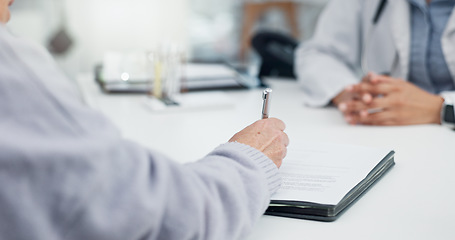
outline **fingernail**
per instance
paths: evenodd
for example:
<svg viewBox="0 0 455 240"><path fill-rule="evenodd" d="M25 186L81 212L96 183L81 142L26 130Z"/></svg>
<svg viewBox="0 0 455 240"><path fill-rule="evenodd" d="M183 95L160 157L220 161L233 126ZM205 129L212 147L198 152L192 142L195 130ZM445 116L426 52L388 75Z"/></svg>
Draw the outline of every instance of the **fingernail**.
<svg viewBox="0 0 455 240"><path fill-rule="evenodd" d="M368 103L372 101L372 96L369 94L365 94L362 96L362 100L367 103Z"/></svg>
<svg viewBox="0 0 455 240"><path fill-rule="evenodd" d="M348 116L346 116L345 119L346 122L351 123L352 121L352 117Z"/></svg>
<svg viewBox="0 0 455 240"><path fill-rule="evenodd" d="M354 85L350 85L346 87L345 90L348 91L352 91L354 87L352 86Z"/></svg>
<svg viewBox="0 0 455 240"><path fill-rule="evenodd" d="M364 110L363 109L360 113L360 115L362 118L366 118L369 114L368 111Z"/></svg>
<svg viewBox="0 0 455 240"><path fill-rule="evenodd" d="M343 112L347 110L347 104L345 103L340 103L338 107L339 110Z"/></svg>

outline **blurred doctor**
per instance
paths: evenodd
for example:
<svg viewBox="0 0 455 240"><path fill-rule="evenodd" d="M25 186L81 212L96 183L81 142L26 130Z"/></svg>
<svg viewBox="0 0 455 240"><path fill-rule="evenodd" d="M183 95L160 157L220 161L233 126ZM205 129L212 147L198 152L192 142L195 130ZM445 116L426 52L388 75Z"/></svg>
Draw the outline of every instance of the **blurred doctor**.
<svg viewBox="0 0 455 240"><path fill-rule="evenodd" d="M435 123L441 123L441 115L444 111L446 104L451 104L455 96L455 27L454 0L331 0L321 16L314 37L300 46L296 54L296 73L302 86L308 106L319 107L334 104L344 115L347 122L353 124L380 125L401 125Z"/></svg>

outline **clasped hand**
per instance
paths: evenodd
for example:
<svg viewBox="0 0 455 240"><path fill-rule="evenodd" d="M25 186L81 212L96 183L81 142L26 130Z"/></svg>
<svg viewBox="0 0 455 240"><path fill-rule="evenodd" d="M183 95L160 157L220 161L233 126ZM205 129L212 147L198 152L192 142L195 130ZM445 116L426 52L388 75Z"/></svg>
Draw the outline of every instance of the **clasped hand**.
<svg viewBox="0 0 455 240"><path fill-rule="evenodd" d="M429 93L406 81L386 76L370 73L363 78L361 83L349 86L336 97L332 101L344 115L346 121L350 124L379 125L408 125L415 124L440 123L440 112L443 100L440 96Z"/></svg>

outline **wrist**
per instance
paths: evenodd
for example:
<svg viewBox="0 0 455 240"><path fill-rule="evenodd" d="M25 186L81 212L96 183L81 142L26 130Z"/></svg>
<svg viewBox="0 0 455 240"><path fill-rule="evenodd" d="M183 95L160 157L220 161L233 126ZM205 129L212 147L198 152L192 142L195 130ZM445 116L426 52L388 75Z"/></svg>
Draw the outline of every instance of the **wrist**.
<svg viewBox="0 0 455 240"><path fill-rule="evenodd" d="M338 107L338 105L342 102L347 101L345 100L349 99L349 93L345 90L342 91L337 95L331 99L331 104L334 106Z"/></svg>
<svg viewBox="0 0 455 240"><path fill-rule="evenodd" d="M281 185L281 177L279 174L278 168L272 160L261 151L249 145L238 142L229 142L222 145L218 148L227 148L232 150L238 154L243 155L241 156L247 157L248 161L254 164L264 175L263 175L269 190L269 194L272 195L276 192Z"/></svg>

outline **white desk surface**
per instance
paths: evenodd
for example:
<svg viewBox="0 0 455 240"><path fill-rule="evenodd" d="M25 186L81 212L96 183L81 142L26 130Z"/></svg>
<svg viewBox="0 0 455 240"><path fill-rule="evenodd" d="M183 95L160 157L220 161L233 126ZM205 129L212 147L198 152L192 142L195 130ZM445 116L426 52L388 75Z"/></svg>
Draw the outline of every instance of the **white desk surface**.
<svg viewBox="0 0 455 240"><path fill-rule="evenodd" d="M283 80L268 80L274 91L271 108L271 116L281 118L287 125L287 130L291 143L300 139L383 147L388 147L396 151L395 159L396 165L356 203L334 222L328 223L268 216L262 217L247 240L306 239L455 239L455 132L438 125L427 125L396 127L350 126L345 123L340 113L335 108L314 109L305 107L299 87L295 81ZM234 103L233 107L210 111L152 112L143 105L144 96L132 95L104 95L95 84L91 74L79 76L78 83L84 97L89 105L98 109L118 125L126 138L132 139L148 147L158 150L179 162L196 161L220 144L226 142L233 134L260 117L262 104L261 89L227 92ZM180 151L175 151L176 146Z"/></svg>

